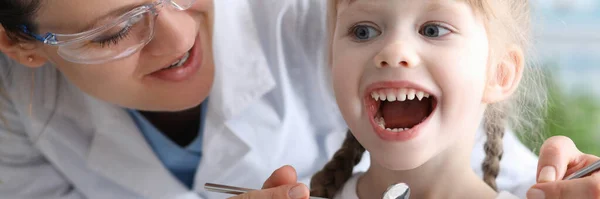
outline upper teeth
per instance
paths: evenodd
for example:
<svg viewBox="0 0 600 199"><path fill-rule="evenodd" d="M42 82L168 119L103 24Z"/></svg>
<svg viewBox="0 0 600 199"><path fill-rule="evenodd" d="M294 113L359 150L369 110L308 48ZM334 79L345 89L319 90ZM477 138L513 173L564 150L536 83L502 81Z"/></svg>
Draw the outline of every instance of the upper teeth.
<svg viewBox="0 0 600 199"><path fill-rule="evenodd" d="M170 65L170 67L174 67L183 65L187 60L189 57L189 52L186 52L182 58L174 62Z"/></svg>
<svg viewBox="0 0 600 199"><path fill-rule="evenodd" d="M430 94L423 91L419 91L414 89L408 89L404 88L400 89L384 89L376 91L371 92L371 97L377 101L387 101L391 102L398 101L402 101L418 99L419 101L430 96Z"/></svg>

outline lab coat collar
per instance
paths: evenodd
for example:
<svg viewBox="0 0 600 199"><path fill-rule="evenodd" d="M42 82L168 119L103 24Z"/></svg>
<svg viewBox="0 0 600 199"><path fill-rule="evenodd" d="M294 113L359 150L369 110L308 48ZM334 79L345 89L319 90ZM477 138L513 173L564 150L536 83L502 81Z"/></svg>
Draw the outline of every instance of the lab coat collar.
<svg viewBox="0 0 600 199"><path fill-rule="evenodd" d="M63 143L50 141L47 135L69 132L55 128L47 128L48 123L53 122L53 118L65 117L71 119L76 126L72 127L74 133L85 133L89 130L94 131L87 153L86 165L91 171L112 181L128 190L139 195L144 198L152 199L173 198L198 199L197 195L189 191L163 168L160 162L144 139L135 125L124 109L98 100L83 93L59 74L52 66L45 66L36 71L36 86L33 92L36 97L31 99L32 107L34 112L31 116L30 126L34 141L51 160L59 151L55 151L52 145ZM72 147L77 149L77 145Z"/></svg>
<svg viewBox="0 0 600 199"><path fill-rule="evenodd" d="M258 30L255 23L243 19L252 19L251 1L225 0L215 1L215 19L213 37L213 53L215 65L215 76L209 103L204 132L204 138L203 156L195 179L194 190L199 191L203 190L203 184L209 181L218 182L248 153L250 149L242 129L234 128L236 116L240 114L250 105L275 88L276 83L266 60L258 39ZM131 120L126 111L90 98L92 103L90 112L102 118L94 118L96 130L88 158L88 163L90 167L121 185L130 189L140 194L146 198L161 198L177 193L183 193L187 191L162 165L137 129L133 122L126 122Z"/></svg>
<svg viewBox="0 0 600 199"><path fill-rule="evenodd" d="M251 21L253 19L250 1L228 0L215 1L215 22L213 36L214 61L216 67L213 88L210 94L212 100L211 105L218 110L216 114L220 115L225 120L231 119L236 115L241 113L246 107L274 88L276 84L265 57L265 54L259 42L258 29L255 22Z"/></svg>
<svg viewBox="0 0 600 199"><path fill-rule="evenodd" d="M144 198L154 199L163 198L175 198L176 195L189 192L186 188L163 167L161 162L156 156L139 131L130 117L125 110L116 106L100 101L89 96L86 96L87 106L96 131L92 140L87 162L89 168L113 181L118 184L140 195Z"/></svg>
<svg viewBox="0 0 600 199"><path fill-rule="evenodd" d="M247 137L248 133L242 128L238 128L236 116L242 114L247 107L259 100L276 86L276 82L272 74L259 40L258 33L259 29L253 21L251 1L228 0L215 1L215 22L213 34L213 44L215 68L215 78L210 96L209 106L207 114L204 132L205 137L204 141L203 158L196 175L194 188L198 191L202 190L205 182L229 183L221 181L244 157L250 150Z"/></svg>

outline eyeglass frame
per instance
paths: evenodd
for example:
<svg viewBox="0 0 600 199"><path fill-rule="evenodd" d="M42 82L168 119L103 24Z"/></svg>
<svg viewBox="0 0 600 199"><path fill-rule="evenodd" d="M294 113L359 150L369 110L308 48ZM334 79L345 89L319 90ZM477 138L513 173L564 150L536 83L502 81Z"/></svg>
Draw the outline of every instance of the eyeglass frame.
<svg viewBox="0 0 600 199"><path fill-rule="evenodd" d="M115 19L108 23L99 27L86 31L78 33L70 34L63 34L48 32L44 34L36 34L31 31L26 25L20 25L19 27L22 32L47 45L56 46L62 46L88 39L95 36L99 33L109 30L119 24L123 23L123 22L145 13L149 11L152 17L152 21L156 20L156 16L158 15L158 11L157 7L163 6L165 2L169 2L172 6L181 11L188 9L194 4L196 0L189 0L189 4L185 6L178 5L174 0L157 0L157 1L139 6L121 15ZM154 26L151 27L151 32L146 43L141 46L145 46L148 42L152 40L154 36ZM72 38L62 41L56 39L61 37L70 37Z"/></svg>

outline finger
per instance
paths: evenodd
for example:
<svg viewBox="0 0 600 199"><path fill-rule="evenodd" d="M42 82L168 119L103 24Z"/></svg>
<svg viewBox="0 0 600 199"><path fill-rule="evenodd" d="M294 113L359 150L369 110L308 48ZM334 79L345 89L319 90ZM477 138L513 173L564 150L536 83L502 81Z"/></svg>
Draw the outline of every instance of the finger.
<svg viewBox="0 0 600 199"><path fill-rule="evenodd" d="M292 166L286 165L274 171L270 177L266 180L261 189L265 189L279 186L287 184L295 184L297 181L297 175L295 170Z"/></svg>
<svg viewBox="0 0 600 199"><path fill-rule="evenodd" d="M551 182L557 179L562 179L570 165L573 166L577 164L579 159L582 154L577 148L571 139L567 137L561 136L552 137L545 141L540 150L540 153L537 171L537 183L546 182Z"/></svg>
<svg viewBox="0 0 600 199"><path fill-rule="evenodd" d="M600 158L596 156L587 154L583 154L579 156L573 165L570 165L565 174L565 177L574 173L590 165L595 163L596 161L600 160ZM585 177L587 176L582 176Z"/></svg>
<svg viewBox="0 0 600 199"><path fill-rule="evenodd" d="M592 199L596 199L600 198L600 175L593 175L589 177L571 180L551 182L538 184L533 186L527 193L527 199Z"/></svg>
<svg viewBox="0 0 600 199"><path fill-rule="evenodd" d="M310 195L308 187L306 185L299 183L295 183L293 184L289 184L277 187L266 189L253 191L240 195L230 198L231 199L308 199Z"/></svg>

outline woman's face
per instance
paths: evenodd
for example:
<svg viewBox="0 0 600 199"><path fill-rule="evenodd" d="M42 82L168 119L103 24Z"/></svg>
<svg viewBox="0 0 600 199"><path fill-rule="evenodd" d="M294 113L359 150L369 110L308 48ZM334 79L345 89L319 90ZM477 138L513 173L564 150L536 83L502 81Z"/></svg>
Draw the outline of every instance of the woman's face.
<svg viewBox="0 0 600 199"><path fill-rule="evenodd" d="M38 56L51 62L72 83L86 93L97 98L123 107L151 111L177 111L193 107L201 103L207 96L213 83L214 73L214 65L212 57L212 42L211 38L214 8L212 0L198 0L188 9L183 11L175 9L167 2L158 7L154 25L154 38L140 50L127 57L104 63L96 64L82 64L68 61L58 54L58 47L39 44ZM109 23L115 18L139 6L154 2L149 0L53 0L43 1L34 21L38 24L38 33L50 32L54 33L71 34L80 32ZM122 45L120 38L132 40L135 35L125 35L117 37L108 36L101 39L115 38L101 45L94 44L93 48L110 48L114 46ZM176 67L168 67L179 60L182 62Z"/></svg>

